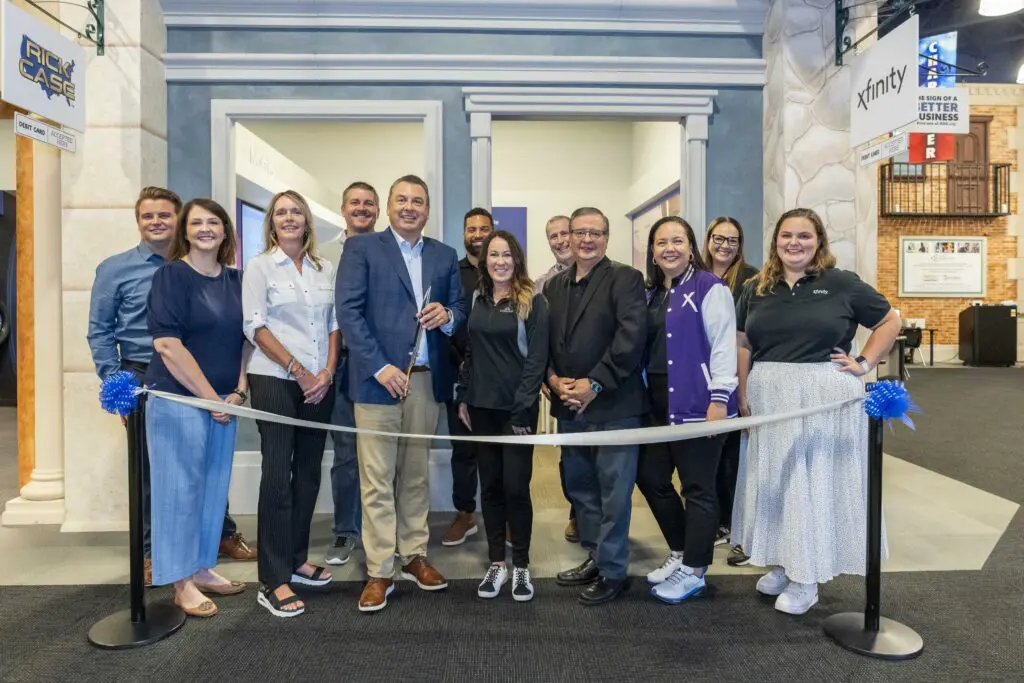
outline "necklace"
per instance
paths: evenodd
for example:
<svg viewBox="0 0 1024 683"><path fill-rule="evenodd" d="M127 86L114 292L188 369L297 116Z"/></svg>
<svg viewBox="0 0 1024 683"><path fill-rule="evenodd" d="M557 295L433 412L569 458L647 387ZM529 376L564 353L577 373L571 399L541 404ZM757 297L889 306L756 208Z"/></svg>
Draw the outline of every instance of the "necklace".
<svg viewBox="0 0 1024 683"><path fill-rule="evenodd" d="M220 264L217 264L217 268L215 272L207 272L201 269L195 264L191 260L187 255L183 259L190 267L198 273L207 277L216 277L221 273L222 267Z"/></svg>

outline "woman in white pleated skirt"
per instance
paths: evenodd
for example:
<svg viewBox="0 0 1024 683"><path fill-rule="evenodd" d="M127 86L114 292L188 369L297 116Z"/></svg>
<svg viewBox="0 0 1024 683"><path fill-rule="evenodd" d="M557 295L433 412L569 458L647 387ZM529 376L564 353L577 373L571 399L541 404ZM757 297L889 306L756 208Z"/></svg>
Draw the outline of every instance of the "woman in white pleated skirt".
<svg viewBox="0 0 1024 683"><path fill-rule="evenodd" d="M746 451L740 458L731 540L745 549L754 565L773 568L756 583L758 592L776 597L775 609L792 614L805 614L818 600L818 586L841 574L865 574L868 422L861 400L865 392L863 377L888 351L900 329L899 319L885 298L851 272L835 268L825 229L815 211L797 208L782 215L776 226L763 272L746 285L738 303L740 406L743 415L765 415L848 401L845 406L803 418L772 423L750 430ZM856 329L862 325L873 330L860 357L849 356Z"/></svg>

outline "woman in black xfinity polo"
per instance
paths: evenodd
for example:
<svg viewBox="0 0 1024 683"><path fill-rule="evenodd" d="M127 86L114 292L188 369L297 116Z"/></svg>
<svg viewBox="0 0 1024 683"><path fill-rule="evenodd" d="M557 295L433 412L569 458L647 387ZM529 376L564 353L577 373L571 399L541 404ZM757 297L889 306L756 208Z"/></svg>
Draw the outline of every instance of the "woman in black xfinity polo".
<svg viewBox="0 0 1024 683"><path fill-rule="evenodd" d="M459 417L476 436L530 434L538 422L539 392L548 360L548 309L543 294L534 294L532 282L528 276L523 251L512 233L496 230L482 244L479 286L473 295L468 321L469 344L459 382ZM533 463L533 445L477 443L482 510L488 542L490 565L477 591L481 598L495 598L511 575L513 600L530 601L534 593L528 566L533 513L530 491ZM511 536L513 571L506 566L506 532Z"/></svg>

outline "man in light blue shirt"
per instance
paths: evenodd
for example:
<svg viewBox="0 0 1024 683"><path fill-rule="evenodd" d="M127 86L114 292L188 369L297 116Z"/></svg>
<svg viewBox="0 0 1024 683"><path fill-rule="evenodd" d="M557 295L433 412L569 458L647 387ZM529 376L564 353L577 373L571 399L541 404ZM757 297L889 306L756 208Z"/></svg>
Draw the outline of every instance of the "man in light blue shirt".
<svg viewBox="0 0 1024 683"><path fill-rule="evenodd" d="M429 213L430 200L426 182L415 176L403 176L392 185L388 199L389 229L381 233L352 236L345 244L335 289L338 320L348 347L349 394L354 403L357 427L391 433L435 433L441 403L450 396L456 377L447 341L457 325L465 321L465 306L455 249L422 235ZM427 592L445 589L448 581L427 561L429 494L429 440L399 439L363 434L356 440L363 513L362 536L369 578L358 603L361 612L383 610L393 589L397 572Z"/></svg>
<svg viewBox="0 0 1024 683"><path fill-rule="evenodd" d="M97 374L102 380L123 369L133 372L141 383L153 353L152 341L147 322L147 301L154 273L163 266L175 231L181 200L175 193L160 187L146 187L141 192L134 209L141 240L135 247L106 259L97 268L91 295L89 325L87 337ZM237 531L234 521L226 512L220 552L234 559L255 560L256 552ZM150 583L151 574L150 497L149 459L143 443L143 548L146 559L146 584Z"/></svg>

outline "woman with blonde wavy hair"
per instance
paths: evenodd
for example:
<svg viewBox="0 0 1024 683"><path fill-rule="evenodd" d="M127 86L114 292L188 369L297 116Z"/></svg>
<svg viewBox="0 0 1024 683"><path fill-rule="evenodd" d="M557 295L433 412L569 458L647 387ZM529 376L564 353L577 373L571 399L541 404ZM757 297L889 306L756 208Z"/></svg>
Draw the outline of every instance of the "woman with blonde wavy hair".
<svg viewBox="0 0 1024 683"><path fill-rule="evenodd" d="M900 329L899 317L884 297L852 272L836 268L823 222L813 210L800 208L785 212L776 224L764 270L745 285L737 307L740 412L745 416L795 411L864 397L863 378L888 351ZM761 594L776 596L775 609L791 614L805 614L818 600L818 586L841 574L865 574L868 420L859 401L836 409L793 420L785 420L751 429L747 452L740 462L732 528L732 541L743 546L754 565L774 568L756 583ZM849 355L859 325L873 330L859 357Z"/></svg>
<svg viewBox="0 0 1024 683"><path fill-rule="evenodd" d="M548 361L548 308L543 294L534 292L522 249L512 233L498 230L487 238L481 248L480 281L473 298L468 320L469 343L458 385L459 416L466 426L477 436L530 434L538 421L539 393ZM530 487L533 465L533 445L477 443L477 455L482 507L491 564L477 590L480 598L495 598L511 575L513 600L531 601L534 591L528 567L533 515ZM513 567L511 573L506 565L506 527L511 537Z"/></svg>
<svg viewBox="0 0 1024 683"><path fill-rule="evenodd" d="M244 333L256 347L248 372L253 407L283 416L324 423L330 422L335 396L331 386L340 351L340 334L335 312L333 267L317 254L314 220L306 200L292 189L273 196L264 223L265 251L251 260L244 271L242 296ZM259 549L258 556L260 588L256 601L277 617L292 617L304 612L304 605L290 585L323 586L333 579L327 569L308 563L309 529L320 486L326 431L257 421L261 440L262 470L258 508Z"/></svg>

